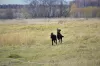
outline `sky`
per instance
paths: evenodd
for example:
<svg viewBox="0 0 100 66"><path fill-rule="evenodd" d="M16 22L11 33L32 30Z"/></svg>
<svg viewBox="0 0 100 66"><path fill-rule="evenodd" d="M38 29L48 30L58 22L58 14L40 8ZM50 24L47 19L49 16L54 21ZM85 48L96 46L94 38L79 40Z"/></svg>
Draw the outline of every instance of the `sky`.
<svg viewBox="0 0 100 66"><path fill-rule="evenodd" d="M26 4L25 0L0 0L0 4ZM73 1L71 0L66 0L69 1Z"/></svg>
<svg viewBox="0 0 100 66"><path fill-rule="evenodd" d="M24 4L27 3L23 0L0 0L0 4Z"/></svg>

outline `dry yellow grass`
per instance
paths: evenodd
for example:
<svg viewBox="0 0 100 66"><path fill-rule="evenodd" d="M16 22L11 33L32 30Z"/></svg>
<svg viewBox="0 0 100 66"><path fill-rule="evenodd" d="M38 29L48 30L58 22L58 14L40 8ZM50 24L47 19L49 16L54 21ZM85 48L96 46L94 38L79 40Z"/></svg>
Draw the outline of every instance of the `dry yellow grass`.
<svg viewBox="0 0 100 66"><path fill-rule="evenodd" d="M100 20L98 19L91 19L87 20L83 19L47 19L49 20L42 19L37 19L33 20L7 20L9 21L4 20L5 23L3 23L1 19L0 24L1 22L0 27L0 66L100 66ZM56 34L56 30L57 28L61 28L62 29L62 33L64 36L63 42L62 44L58 43L58 45L56 45L52 46L51 43L50 37L50 33L53 32ZM11 58L7 58L11 56L15 56ZM36 21L39 23L32 23ZM45 21L41 23L38 22L41 21ZM15 58L17 56L20 58ZM61 22L63 23L58 23ZM15 25L14 23L15 21ZM49 24L48 22L49 21Z"/></svg>

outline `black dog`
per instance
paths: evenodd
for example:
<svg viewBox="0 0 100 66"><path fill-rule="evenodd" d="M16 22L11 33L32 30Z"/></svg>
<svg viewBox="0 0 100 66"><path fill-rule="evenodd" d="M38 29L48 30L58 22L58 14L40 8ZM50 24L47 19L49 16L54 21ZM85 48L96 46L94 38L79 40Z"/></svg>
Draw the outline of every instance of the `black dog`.
<svg viewBox="0 0 100 66"><path fill-rule="evenodd" d="M57 39L56 34L55 36L52 32L51 35L52 44L53 46L53 42L57 44Z"/></svg>
<svg viewBox="0 0 100 66"><path fill-rule="evenodd" d="M62 42L62 38L64 37L61 33L61 29L57 29L57 39L58 39L61 44Z"/></svg>

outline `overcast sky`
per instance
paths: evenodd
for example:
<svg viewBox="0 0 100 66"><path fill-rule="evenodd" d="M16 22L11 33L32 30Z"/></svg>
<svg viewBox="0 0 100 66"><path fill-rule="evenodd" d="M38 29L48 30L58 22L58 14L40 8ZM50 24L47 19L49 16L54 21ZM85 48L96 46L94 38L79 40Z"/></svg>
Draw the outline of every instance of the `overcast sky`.
<svg viewBox="0 0 100 66"><path fill-rule="evenodd" d="M23 0L0 0L0 4L24 4L27 3ZM69 1L73 1L71 0L66 0Z"/></svg>
<svg viewBox="0 0 100 66"><path fill-rule="evenodd" d="M0 4L25 4L24 0L0 0Z"/></svg>

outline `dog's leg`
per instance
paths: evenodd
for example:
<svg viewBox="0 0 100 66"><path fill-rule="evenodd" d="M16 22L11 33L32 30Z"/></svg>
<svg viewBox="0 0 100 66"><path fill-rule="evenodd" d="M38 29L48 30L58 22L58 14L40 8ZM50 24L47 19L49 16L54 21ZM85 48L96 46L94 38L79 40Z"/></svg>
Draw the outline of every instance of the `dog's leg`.
<svg viewBox="0 0 100 66"><path fill-rule="evenodd" d="M56 40L56 46L57 44L57 38Z"/></svg>
<svg viewBox="0 0 100 66"><path fill-rule="evenodd" d="M57 44L57 40L53 40L55 41L53 42Z"/></svg>
<svg viewBox="0 0 100 66"><path fill-rule="evenodd" d="M61 39L61 44L62 42L62 37Z"/></svg>
<svg viewBox="0 0 100 66"><path fill-rule="evenodd" d="M56 40L54 40L54 43L56 43Z"/></svg>
<svg viewBox="0 0 100 66"><path fill-rule="evenodd" d="M59 41L60 44L60 39L58 39Z"/></svg>
<svg viewBox="0 0 100 66"><path fill-rule="evenodd" d="M53 39L52 41L52 46L53 44Z"/></svg>

